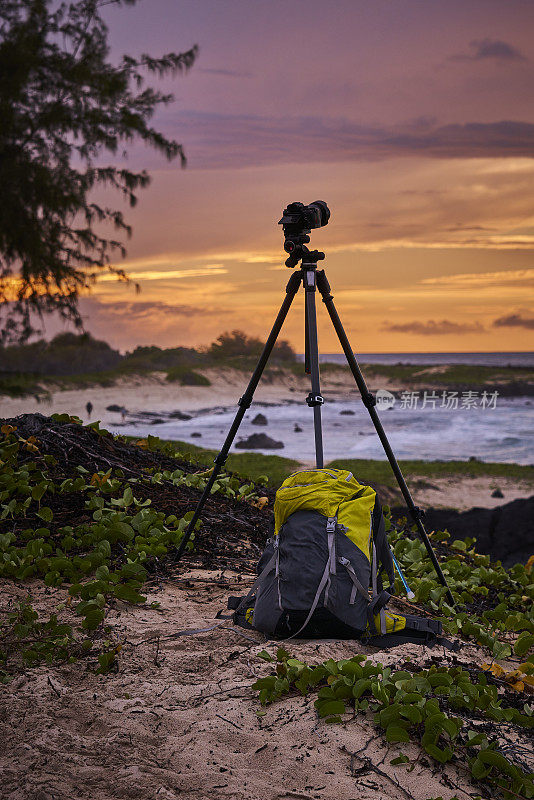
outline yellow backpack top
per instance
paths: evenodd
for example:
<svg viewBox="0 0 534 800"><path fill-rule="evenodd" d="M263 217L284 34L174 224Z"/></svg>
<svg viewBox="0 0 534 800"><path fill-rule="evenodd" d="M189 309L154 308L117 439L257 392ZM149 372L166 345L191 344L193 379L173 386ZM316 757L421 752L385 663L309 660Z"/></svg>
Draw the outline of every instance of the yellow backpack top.
<svg viewBox="0 0 534 800"><path fill-rule="evenodd" d="M315 510L328 518L336 517L338 525L345 528L345 535L371 560L372 524L372 514L376 499L376 493L371 487L360 484L348 470L325 468L299 471L292 474L285 480L277 491L274 508L275 522L275 537L279 534L280 529L289 516L299 510Z"/></svg>

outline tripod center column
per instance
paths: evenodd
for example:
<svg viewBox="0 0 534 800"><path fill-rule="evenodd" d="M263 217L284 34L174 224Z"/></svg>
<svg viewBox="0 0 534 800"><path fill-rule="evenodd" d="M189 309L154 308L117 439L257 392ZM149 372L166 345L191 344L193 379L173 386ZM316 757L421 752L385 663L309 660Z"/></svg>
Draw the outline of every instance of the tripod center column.
<svg viewBox="0 0 534 800"><path fill-rule="evenodd" d="M318 342L315 299L316 295L316 263L302 263L303 282L305 291L305 341L306 351L305 355L306 371L311 377L311 391L306 400L308 406L313 408L314 416L314 425L316 460L317 469L324 466L322 431L321 408L324 402L320 388L319 362L318 357Z"/></svg>

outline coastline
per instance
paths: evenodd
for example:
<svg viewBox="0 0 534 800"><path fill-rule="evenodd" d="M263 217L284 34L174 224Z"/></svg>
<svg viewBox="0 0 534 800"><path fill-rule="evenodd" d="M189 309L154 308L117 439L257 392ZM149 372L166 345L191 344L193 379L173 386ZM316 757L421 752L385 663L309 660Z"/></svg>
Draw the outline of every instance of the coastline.
<svg viewBox="0 0 534 800"><path fill-rule="evenodd" d="M46 416L56 413L78 416L85 424L99 420L102 427L117 433L142 437L148 432L163 439L180 440L179 445L194 451L199 444L208 454L204 461L209 464L224 438L227 417L233 416L250 376L243 371L227 367L198 370L211 384L206 386L184 386L167 380L165 372L120 377L111 385L57 390L49 383L50 399L0 397L0 418L11 418L24 413L40 413ZM427 462L407 471L406 476L416 502L427 508L454 508L461 512L476 507L492 509L504 503L534 494L534 480L525 467L525 476L512 474L512 464L504 464L499 475L481 474L481 465L473 464L473 474L462 474L451 464L449 474L437 474L430 461L423 459ZM259 384L250 415L263 410L269 417L269 427L255 429L279 438L281 434L280 422L276 415L269 416L269 407L287 405L293 416L309 390L309 378L303 372L295 374L293 370L269 369ZM360 404L359 394L351 374L345 369L325 369L321 376L322 390L327 402ZM183 433L167 432L169 415L179 412L195 417L195 426L200 427L213 411L217 412L217 438L212 443L203 432L203 437L189 441ZM382 473L375 481L384 502L396 506L401 498L395 483L387 480ZM404 388L400 381L369 375L369 387L373 392L379 388L394 392ZM294 455L286 449L271 451L276 455L288 459L288 475L295 467L290 458L304 466L311 466L314 459L301 454ZM363 456L356 467L362 482L373 482L372 466L374 457ZM128 414L126 421L122 420L120 412L107 410L109 406L126 407ZM261 457L257 450L246 454L250 460ZM91 416L87 416L86 405L89 401L94 405ZM159 413L167 424L156 425ZM504 497L491 497L494 490L499 490ZM344 427L337 427L336 435L343 436ZM248 428L244 422L244 431L251 433L249 417ZM343 420L352 425L351 418L339 417ZM239 458L233 450L230 459ZM180 430L188 428L185 422Z"/></svg>
<svg viewBox="0 0 534 800"><path fill-rule="evenodd" d="M5 516L2 529L5 571L0 580L8 622L25 621L11 638L3 686L9 762L4 782L9 797L20 797L21 787L40 798L45 774L47 795L72 796L72 776L87 785L93 800L114 795L154 797L154 786L163 786L162 798L210 796L220 788L233 797L316 797L324 787L322 775L333 775L333 791L340 800L354 798L354 770L348 769L347 753L365 751L380 766L380 775L396 789L401 787L385 725L377 717L350 709L339 725L322 725L317 715L316 692L289 693L278 705L263 707L257 702L256 680L274 667L278 645L253 629L244 631L223 617L229 596L244 595L255 577L254 567L270 528L273 492L263 502L238 500L229 486L213 495L203 517L204 530L179 566L173 559L174 527L185 518L201 489L187 481L198 465L177 459L155 442L140 448L68 422L32 420L38 424L2 431L8 439L3 454L16 493L32 479L28 521L46 520L48 528L24 529ZM517 660L530 622L521 592L526 590L527 568L519 565L510 571L471 549L471 545L437 533L433 541L459 608L438 605L441 591L432 573L429 579L421 544L405 532L397 540L396 554L415 592L409 601L401 590L391 600L391 611L442 618L455 651L440 649L437 659L451 686L462 668L472 686L488 686L487 663L498 662L499 675L513 676L513 689L499 679L498 689L509 707L517 707ZM415 643L381 651L362 639L302 639L292 641L290 655L303 664L344 664L358 654L387 681L391 672L407 665L436 675L435 656ZM410 761L421 763L416 772L402 773L411 798L438 797L446 774L430 768L415 734L401 745ZM454 786L469 795L473 782L453 765ZM488 630L486 613L498 608L503 622L497 633ZM482 705L461 711L471 725L480 723ZM525 752L529 741L518 723L510 735ZM499 718L489 714L483 730L500 734ZM177 466L176 484L160 480ZM34 451L52 459L31 464ZM88 758L98 737L98 759ZM526 663L518 674L528 687ZM40 659L34 643L36 635L43 646ZM299 763L298 782L294 779L294 758ZM377 800L385 795L380 787L371 796ZM12 461L13 445L17 446L17 462Z"/></svg>
<svg viewBox="0 0 534 800"><path fill-rule="evenodd" d="M195 367L194 371L208 382L204 385L186 385L168 378L166 371L148 371L111 375L71 376L70 380L47 378L40 380L41 395L32 393L16 396L0 393L0 416L12 416L18 413L34 413L44 409L51 413L71 413L86 421L85 405L89 399L93 404L92 419L101 419L104 423L110 416L105 407L119 404L134 413L155 407L164 412L178 410L190 412L235 406L248 384L252 371L228 366L212 367ZM362 372L369 389L374 392L381 389L398 394L407 391L421 392L472 391L477 393L497 391L501 397L528 397L534 395L534 380L530 370L518 381L515 374L507 379L499 368L483 378L477 378L476 372L466 378L463 372L455 373L456 366L389 365L363 364ZM309 392L309 377L304 372L303 364L298 363L288 367L270 367L265 370L254 396L255 403L277 404L296 401L295 392ZM333 363L323 363L321 367L321 391L342 400L360 396L349 367Z"/></svg>
<svg viewBox="0 0 534 800"><path fill-rule="evenodd" d="M67 413L78 416L85 422L89 421L85 405L89 400L94 404L91 419L100 419L104 425L118 421L120 417L116 413L107 411L107 406L114 405L124 406L132 413L155 409L164 412L179 410L185 412L207 411L212 409L234 407L245 389L250 377L247 372L227 367L194 370L209 380L210 386L189 386L167 381L165 371L117 378L110 386L95 385L72 389L63 389L52 383L42 384L50 393L50 397L38 399L34 396L17 397L0 396L0 416L8 417L23 413ZM282 369L267 371L257 388L254 399L256 404L266 403L277 404L296 401L295 392L309 392L309 379L302 370L301 375ZM341 397L355 397L358 393L352 377L346 370L324 371L321 378L323 392L332 392ZM380 383L380 387L393 391L401 387L394 382L384 379Z"/></svg>

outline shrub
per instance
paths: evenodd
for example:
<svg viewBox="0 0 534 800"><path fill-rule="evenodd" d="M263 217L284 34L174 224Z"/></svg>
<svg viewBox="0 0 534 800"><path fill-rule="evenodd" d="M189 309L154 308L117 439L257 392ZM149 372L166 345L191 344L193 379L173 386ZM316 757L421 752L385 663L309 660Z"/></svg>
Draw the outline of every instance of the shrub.
<svg viewBox="0 0 534 800"><path fill-rule="evenodd" d="M184 365L174 367L167 372L166 380L170 382L177 382L182 385L193 386L210 386L211 382L208 378Z"/></svg>

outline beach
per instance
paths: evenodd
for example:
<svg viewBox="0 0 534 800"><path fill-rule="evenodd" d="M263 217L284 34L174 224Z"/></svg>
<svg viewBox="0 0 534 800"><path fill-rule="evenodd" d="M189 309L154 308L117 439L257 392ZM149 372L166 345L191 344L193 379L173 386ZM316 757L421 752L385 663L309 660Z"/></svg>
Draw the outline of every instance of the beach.
<svg viewBox="0 0 534 800"><path fill-rule="evenodd" d="M66 413L77 416L85 423L99 420L102 427L115 433L142 438L150 435L218 451L223 443L249 378L247 373L233 368L203 369L210 386L184 386L166 380L165 373L120 377L113 385L59 390L50 385L50 399L0 397L0 416L10 418L22 413ZM380 416L397 458L429 461L478 461L529 465L534 459L534 434L528 422L532 412L532 400L527 397L497 397L493 407L475 407L440 408L442 400L424 405L424 390L419 391L416 404L411 407L402 398L403 383L380 376L369 381L370 389L396 392L397 399L393 408L380 411ZM272 369L260 382L251 408L247 411L231 452L244 452L235 445L256 433L264 433L283 447L253 450L260 453L281 455L307 466L314 464L313 417L305 402L310 379L303 373ZM325 403L322 409L325 463L338 459L385 459L382 448L350 373L346 370L324 370L321 381ZM429 507L452 507L462 510L477 506L488 508L534 493L533 481L505 476L463 475L460 490L456 475L429 477L424 473L410 476L415 501ZM258 425L253 422L260 412L268 424ZM87 414L86 405L90 401L93 406L91 416ZM497 488L504 497L491 497ZM364 483L366 474L357 476Z"/></svg>
<svg viewBox="0 0 534 800"><path fill-rule="evenodd" d="M417 800L442 797L444 788L474 794L468 768L456 760L438 768L420 750L417 738L404 737L400 746L414 769L397 768L399 749L366 706L352 705L335 726L318 717L316 691L290 692L271 705L260 706L255 681L272 673L278 651L311 665L340 663L360 655L388 681L392 670L446 670L452 685L460 670L485 682L488 664L500 646L499 669L513 676L518 661L509 658L519 631L499 631L499 640L471 622L474 634L470 637L464 607L474 621L496 601L477 591L477 576L470 585L472 572L498 587L523 627L529 621L520 592L529 590L517 577L527 576L523 566L508 572L454 540L432 539L459 603L462 628L446 631L453 650L407 643L382 651L359 639L308 639L272 641L258 631L234 626L226 614L228 596L244 596L254 580L256 562L269 527L274 492L257 504L220 491L209 498L194 549L177 565L167 547L169 529L198 497L199 489L188 484L198 466L169 457L169 448L138 446L69 422L32 417L34 441L28 419L3 431L9 449L17 443L24 488L29 474L42 484L44 473L32 463L35 450L49 460L40 462L50 479L50 492L31 511L50 526L37 528L38 540L12 545L12 520L3 518L6 577L0 576L4 614L11 623L29 602L42 627L35 633L41 646L59 618L62 642L84 617L78 633L88 645L69 643L76 655L19 666L15 650L5 662L10 670L0 706L0 719L6 722L5 757L0 759L5 797L44 800L74 796L83 800L215 797L256 800L385 798L408 797ZM433 572L428 577L420 545L406 530L399 537L397 554L415 592L437 587ZM410 477L416 500L423 491L447 492L456 508L470 480L465 474L430 479ZM440 607L399 594L390 600L393 612L434 616ZM499 746L506 746L511 732L486 718ZM23 558L37 562L25 579L12 579ZM153 554L142 563L130 560L131 547L150 548ZM526 753L526 733L517 725L513 730L514 742ZM480 710L462 709L470 727L480 722ZM36 576L55 564L70 571L55 578L52 571ZM74 551L67 531L84 531ZM101 508L109 504L109 525L102 529ZM65 549L63 558L53 557L59 536ZM266 414L287 407L279 403L263 407ZM140 540L143 513L149 514L142 545ZM95 543L87 529L110 538ZM511 688L507 688L506 705L517 700ZM22 647L33 640L23 627ZM82 586L72 583L83 568ZM519 467L504 465L511 477Z"/></svg>

